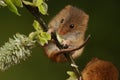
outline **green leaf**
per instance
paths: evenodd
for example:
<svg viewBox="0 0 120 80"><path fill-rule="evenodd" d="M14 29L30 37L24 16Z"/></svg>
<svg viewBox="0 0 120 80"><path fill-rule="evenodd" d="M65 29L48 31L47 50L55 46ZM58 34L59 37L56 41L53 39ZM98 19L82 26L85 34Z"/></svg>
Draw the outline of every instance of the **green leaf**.
<svg viewBox="0 0 120 80"><path fill-rule="evenodd" d="M38 7L39 12L44 15L45 15L49 14L47 13L48 9L48 5L43 1L45 0L33 0L33 3L32 3L28 1L24 1L23 0L24 4L32 6Z"/></svg>
<svg viewBox="0 0 120 80"><path fill-rule="evenodd" d="M20 16L20 15L16 7L11 0L5 0L5 2L7 5L10 11L11 11Z"/></svg>
<svg viewBox="0 0 120 80"><path fill-rule="evenodd" d="M42 3L38 6L39 11L44 15L47 15L48 7L48 5L44 2Z"/></svg>
<svg viewBox="0 0 120 80"><path fill-rule="evenodd" d="M43 31L42 30L41 26L39 25L38 21L34 20L33 25L34 29L39 32Z"/></svg>
<svg viewBox="0 0 120 80"><path fill-rule="evenodd" d="M40 35L39 37L39 40L41 45L43 46L45 44L49 42L44 38L43 39Z"/></svg>
<svg viewBox="0 0 120 80"><path fill-rule="evenodd" d="M41 32L41 37L45 38L47 40L51 40L51 35L49 33L45 32Z"/></svg>
<svg viewBox="0 0 120 80"><path fill-rule="evenodd" d="M67 71L67 73L70 77L67 79L65 80L78 80L74 72L72 71Z"/></svg>
<svg viewBox="0 0 120 80"><path fill-rule="evenodd" d="M7 6L3 0L0 1L0 6L4 7Z"/></svg>
<svg viewBox="0 0 120 80"><path fill-rule="evenodd" d="M48 44L48 40L51 40L51 35L46 32L42 32L42 30L39 35L38 34L40 43L43 47L44 44Z"/></svg>
<svg viewBox="0 0 120 80"><path fill-rule="evenodd" d="M51 35L49 33L45 32L44 33L41 27L41 26L38 21L34 20L33 25L33 26L36 31L36 32L37 33L33 32L38 35L35 35L37 39L38 41L39 39L39 43L43 46L43 45L48 43L48 40L51 40ZM33 33L32 36L34 36Z"/></svg>
<svg viewBox="0 0 120 80"><path fill-rule="evenodd" d="M28 1L23 1L24 4L32 6L36 6L34 4Z"/></svg>
<svg viewBox="0 0 120 80"><path fill-rule="evenodd" d="M36 32L32 32L29 34L29 38L32 40L34 40L36 37L38 33Z"/></svg>
<svg viewBox="0 0 120 80"><path fill-rule="evenodd" d="M42 0L33 0L33 4L36 6L42 5L41 4L45 1Z"/></svg>
<svg viewBox="0 0 120 80"><path fill-rule="evenodd" d="M15 6L16 5L18 7L23 7L22 2L21 0L11 0Z"/></svg>

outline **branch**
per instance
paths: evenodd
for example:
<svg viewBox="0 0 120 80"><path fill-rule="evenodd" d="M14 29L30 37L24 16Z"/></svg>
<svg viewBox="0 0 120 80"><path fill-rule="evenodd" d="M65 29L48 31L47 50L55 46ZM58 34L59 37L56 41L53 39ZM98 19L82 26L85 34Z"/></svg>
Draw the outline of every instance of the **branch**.
<svg viewBox="0 0 120 80"><path fill-rule="evenodd" d="M36 7L24 4L24 3L23 1L23 6L25 6L28 11L33 15L42 27L45 32L49 29L48 28L45 22L42 20L41 15L39 12L38 8Z"/></svg>

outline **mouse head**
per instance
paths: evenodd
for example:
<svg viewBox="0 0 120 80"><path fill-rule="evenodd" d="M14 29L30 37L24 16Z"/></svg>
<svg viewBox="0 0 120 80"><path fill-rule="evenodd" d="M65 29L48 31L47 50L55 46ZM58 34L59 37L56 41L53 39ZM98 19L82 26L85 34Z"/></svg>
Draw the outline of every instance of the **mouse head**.
<svg viewBox="0 0 120 80"><path fill-rule="evenodd" d="M85 12L75 7L73 7L69 5L67 6L56 16L59 17L59 21L58 19L59 23L59 27L57 31L59 35L65 35L65 34L77 31L84 34L84 33L86 30L89 17Z"/></svg>

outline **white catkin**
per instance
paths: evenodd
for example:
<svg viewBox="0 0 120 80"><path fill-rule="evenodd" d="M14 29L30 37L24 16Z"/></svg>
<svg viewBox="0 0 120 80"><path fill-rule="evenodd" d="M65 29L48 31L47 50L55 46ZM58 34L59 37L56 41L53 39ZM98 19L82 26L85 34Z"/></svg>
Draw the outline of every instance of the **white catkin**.
<svg viewBox="0 0 120 80"><path fill-rule="evenodd" d="M7 42L1 47L0 48L0 69L3 71L7 69L11 66L17 64L21 62L21 60L25 60L26 58L30 56L31 52L32 51L28 48L35 45L35 41L30 40L29 38L24 35L20 34L15 34L17 35L13 36L13 40L11 37L8 42Z"/></svg>

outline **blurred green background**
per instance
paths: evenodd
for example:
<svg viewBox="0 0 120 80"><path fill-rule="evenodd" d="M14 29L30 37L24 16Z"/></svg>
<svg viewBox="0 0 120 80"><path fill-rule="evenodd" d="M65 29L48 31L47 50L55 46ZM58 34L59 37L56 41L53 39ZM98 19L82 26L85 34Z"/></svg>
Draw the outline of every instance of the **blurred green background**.
<svg viewBox="0 0 120 80"><path fill-rule="evenodd" d="M77 7L82 9L91 16L89 21L88 28L86 36L89 34L93 35L92 36L84 51L82 56L77 59L76 62L78 65L80 70L82 70L88 61L95 57L109 61L110 61L117 66L116 67L120 70L120 1L116 0L49 0L47 1L49 8L49 12L48 10L49 16L43 16L44 20L48 23L52 17L60 11L66 5L70 4ZM24 61L21 63L12 67L8 70L4 72L0 72L0 80L64 80L68 77L66 73L66 71L71 70L67 63L57 63L53 62L47 58L44 54L42 49L39 47L32 49L32 56L30 57L25 61ZM32 24L34 19L32 15L24 8L19 10L22 16L20 17L11 12L6 8L0 8L0 44L1 46L13 35L18 32L24 34L28 35L30 32L34 31Z"/></svg>

